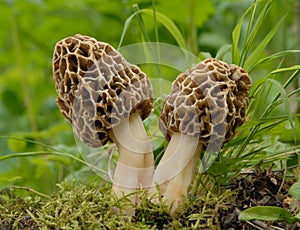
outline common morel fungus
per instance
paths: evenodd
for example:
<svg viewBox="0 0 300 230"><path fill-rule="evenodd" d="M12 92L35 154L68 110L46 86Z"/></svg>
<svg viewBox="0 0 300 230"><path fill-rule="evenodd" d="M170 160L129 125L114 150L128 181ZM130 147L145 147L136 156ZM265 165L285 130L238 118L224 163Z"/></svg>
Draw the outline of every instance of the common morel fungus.
<svg viewBox="0 0 300 230"><path fill-rule="evenodd" d="M130 64L123 58L121 54L110 45L106 43L97 41L93 38L77 34L77 35L63 39L56 44L53 57L53 76L56 83L56 90L58 94L57 100L57 104L61 112L68 120L72 124L74 132L80 139L84 143L91 147L99 147L104 145L108 142L113 142L117 145L119 152L118 162L115 171L113 182L113 192L119 197L133 192L140 188L147 188L151 186L153 173L154 162L151 144L144 127L142 120L148 117L153 107L153 96L152 87L149 79L137 66ZM136 194L131 196L133 202L137 202Z"/></svg>
<svg viewBox="0 0 300 230"><path fill-rule="evenodd" d="M171 214L176 216L176 208L183 200L187 194L188 188L191 183L200 152L203 148L208 152L218 152L226 141L229 141L234 135L236 130L245 120L249 89L251 85L251 80L245 70L233 64L229 64L212 58L209 58L199 63L194 67L178 75L172 86L172 93L165 100L162 111L160 115L159 126L169 143L161 160L154 174L154 183L159 185L161 194L168 205L172 206Z"/></svg>

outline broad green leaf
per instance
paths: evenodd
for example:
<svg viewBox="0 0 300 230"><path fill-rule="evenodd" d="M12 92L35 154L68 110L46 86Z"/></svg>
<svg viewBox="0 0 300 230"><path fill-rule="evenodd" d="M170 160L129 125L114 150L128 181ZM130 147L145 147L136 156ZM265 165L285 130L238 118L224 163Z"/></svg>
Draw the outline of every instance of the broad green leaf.
<svg viewBox="0 0 300 230"><path fill-rule="evenodd" d="M239 220L246 221L256 220L271 221L285 221L289 223L293 223L297 221L297 218L293 217L291 213L290 213L285 209L277 207L269 206L257 206L248 209L242 212L239 216Z"/></svg>
<svg viewBox="0 0 300 230"><path fill-rule="evenodd" d="M300 201L300 182L297 182L293 184L289 190L289 194L293 197L299 201Z"/></svg>

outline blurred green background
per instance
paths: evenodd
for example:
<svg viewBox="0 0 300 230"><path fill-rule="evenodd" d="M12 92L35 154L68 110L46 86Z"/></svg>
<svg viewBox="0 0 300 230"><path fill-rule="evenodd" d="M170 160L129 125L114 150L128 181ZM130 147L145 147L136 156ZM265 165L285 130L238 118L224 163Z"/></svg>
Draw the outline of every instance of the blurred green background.
<svg viewBox="0 0 300 230"><path fill-rule="evenodd" d="M60 113L55 102L56 95L52 73L51 61L55 43L61 39L78 33L95 37L97 40L107 42L117 48L119 44L126 20L134 13L132 5L137 3L140 9L153 9L153 1L141 0L13 0L0 0L0 112L0 157L17 153L24 153L39 152L39 156L21 157L0 161L0 188L13 184L30 187L46 193L53 191L55 184L68 177L82 179L79 172L85 171L85 177L92 177L92 173L81 163L69 157L42 154L52 147L81 158L74 140L71 127ZM231 43L231 34L241 15L253 1L247 0L175 0L169 1L157 0L155 4L155 10L164 14L176 24L185 39L187 50L200 57L208 53L213 57L222 45ZM299 48L300 37L297 32L300 23L296 9L300 10L296 0L278 0L266 19L261 32L262 37L277 23L279 18L286 14L286 19L275 37L267 48L266 55L285 50ZM176 45L176 39L160 24L154 21L152 16L142 15L143 29L139 19L134 18L126 29L126 33L121 46L144 41L158 41ZM176 76L174 70L165 69L159 77L171 82ZM289 66L297 64L297 54L284 59L285 64ZM269 64L264 67L266 72L277 68L273 64ZM149 38L145 38L144 28ZM253 45L260 41L259 36ZM294 105L294 111L298 106Z"/></svg>

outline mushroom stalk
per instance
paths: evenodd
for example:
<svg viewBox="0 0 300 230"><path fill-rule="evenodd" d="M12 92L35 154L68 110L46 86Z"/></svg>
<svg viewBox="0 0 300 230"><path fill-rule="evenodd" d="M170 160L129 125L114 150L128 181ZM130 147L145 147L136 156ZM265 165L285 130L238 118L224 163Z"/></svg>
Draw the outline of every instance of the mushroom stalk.
<svg viewBox="0 0 300 230"><path fill-rule="evenodd" d="M108 133L110 137L118 147L119 152L119 156L113 180L113 191L118 197L132 193L138 189L146 189L150 187L152 183L154 164L154 159L152 151L151 143L144 127L141 117L137 113L133 113L129 118L125 118L115 127ZM138 200L135 194L133 200L135 204Z"/></svg>
<svg viewBox="0 0 300 230"><path fill-rule="evenodd" d="M176 210L177 205L182 202L187 195L188 189L192 181L198 159L203 146L199 141L199 137L194 137L177 132L172 135L170 142L155 172L153 179L154 183L159 185L161 194L168 205L172 205L172 210Z"/></svg>

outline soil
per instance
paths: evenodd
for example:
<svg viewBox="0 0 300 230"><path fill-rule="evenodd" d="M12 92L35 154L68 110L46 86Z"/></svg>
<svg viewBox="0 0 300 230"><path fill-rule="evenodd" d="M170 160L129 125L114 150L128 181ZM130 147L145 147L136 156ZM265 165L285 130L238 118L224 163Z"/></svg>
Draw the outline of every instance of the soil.
<svg viewBox="0 0 300 230"><path fill-rule="evenodd" d="M222 229L260 229L279 230L277 229L287 230L300 229L300 221L294 224L290 224L280 221L269 223L265 221L260 221L242 222L238 220L238 215L245 209L256 206L273 206L285 208L292 212L289 201L288 190L291 185L292 185L293 181L288 181L284 180L284 171L278 171L274 172L270 168L265 170L254 170L256 171L244 175L239 178L235 179L230 189L237 189L237 194L234 202L231 207L229 207L228 211L221 211L220 216L220 223L222 223Z"/></svg>

